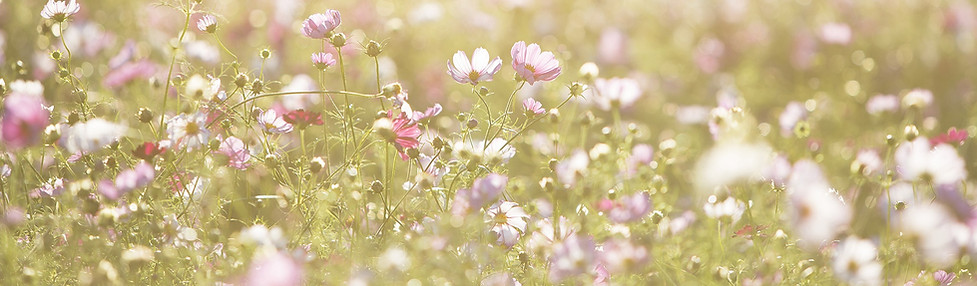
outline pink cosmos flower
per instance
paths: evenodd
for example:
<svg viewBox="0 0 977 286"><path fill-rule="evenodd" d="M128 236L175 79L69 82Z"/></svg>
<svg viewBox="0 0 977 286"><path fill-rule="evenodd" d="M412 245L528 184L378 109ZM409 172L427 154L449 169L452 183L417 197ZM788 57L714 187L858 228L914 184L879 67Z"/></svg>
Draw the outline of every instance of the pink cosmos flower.
<svg viewBox="0 0 977 286"><path fill-rule="evenodd" d="M851 41L852 33L851 28L847 24L841 23L829 23L822 26L820 32L820 36L823 41L827 43L842 45L847 45Z"/></svg>
<svg viewBox="0 0 977 286"><path fill-rule="evenodd" d="M456 192L455 199L452 208L452 213L456 215L464 215L468 213L473 209L478 209L488 203L497 199L500 194L504 191L508 181L508 177L497 173L493 173L475 180L471 189L462 189Z"/></svg>
<svg viewBox="0 0 977 286"><path fill-rule="evenodd" d="M65 189L65 180L61 178L52 178L38 188L31 192L30 196L35 198L42 197L50 197L57 196L63 193Z"/></svg>
<svg viewBox="0 0 977 286"><path fill-rule="evenodd" d="M542 107L541 103L532 98L527 98L523 103L523 107L525 108L527 115L539 115L544 113L545 111Z"/></svg>
<svg viewBox="0 0 977 286"><path fill-rule="evenodd" d="M149 185L155 177L155 170L153 166L143 161L138 164L132 169L127 170L120 172L114 181L106 180L102 180L99 184L99 191L102 195L111 200L117 200L130 191Z"/></svg>
<svg viewBox="0 0 977 286"><path fill-rule="evenodd" d="M418 139L422 133L421 129L417 126L417 122L408 118L407 113L402 113L394 119L390 119L391 114L386 118L378 120L374 125L382 137L390 143L394 144L398 151L402 160L407 160L406 149L419 147L420 143Z"/></svg>
<svg viewBox="0 0 977 286"><path fill-rule="evenodd" d="M57 22L62 22L72 15L80 11L80 5L74 0L64 1L66 0L49 0L44 7L40 15L44 18L53 20Z"/></svg>
<svg viewBox="0 0 977 286"><path fill-rule="evenodd" d="M559 63L551 52L542 52L540 46L534 43L527 46L523 41L516 42L511 50L511 55L513 59L512 66L516 73L531 85L539 81L551 81L561 74L561 70Z"/></svg>
<svg viewBox="0 0 977 286"><path fill-rule="evenodd" d="M197 27L200 31L208 33L214 33L217 28L217 20L215 16L208 14L204 14L197 22Z"/></svg>
<svg viewBox="0 0 977 286"><path fill-rule="evenodd" d="M623 223L641 220L651 209L651 203L649 195L644 192L628 196L622 197L615 201L605 199L599 202L597 208L606 213L607 217L613 222L618 223Z"/></svg>
<svg viewBox="0 0 977 286"><path fill-rule="evenodd" d="M327 68L336 64L336 60L332 54L323 52L319 52L311 54L311 60L314 66L319 69L323 70Z"/></svg>
<svg viewBox="0 0 977 286"><path fill-rule="evenodd" d="M866 110L869 114L876 115L880 114L884 112L894 112L898 110L900 105L900 99L894 95L889 95L881 94L871 97L866 103Z"/></svg>
<svg viewBox="0 0 977 286"><path fill-rule="evenodd" d="M595 245L591 237L574 234L552 246L553 247L553 253L549 258L550 266L549 277L550 281L556 283L583 273L594 269L596 260Z"/></svg>
<svg viewBox="0 0 977 286"><path fill-rule="evenodd" d="M944 270L940 270L935 272L934 271L933 277L936 282L940 283L939 285L943 286L950 285L956 277L956 273L948 272Z"/></svg>
<svg viewBox="0 0 977 286"><path fill-rule="evenodd" d="M412 119L415 121L419 121L433 117L438 115L442 112L443 108L440 104L435 104L435 105L427 109L423 112L417 111L413 111L413 115Z"/></svg>
<svg viewBox="0 0 977 286"><path fill-rule="evenodd" d="M495 233L498 237L498 243L511 248L526 229L529 216L525 211L514 202L501 201L492 205L486 212L486 223L492 224L491 232Z"/></svg>
<svg viewBox="0 0 977 286"><path fill-rule="evenodd" d="M309 112L302 109L291 111L283 115L284 121L293 125L301 130L311 125L320 125L324 124L321 113L315 112Z"/></svg>
<svg viewBox="0 0 977 286"><path fill-rule="evenodd" d="M275 252L255 259L249 268L243 285L257 285L280 286L302 285L304 273L302 266L299 262L279 252Z"/></svg>
<svg viewBox="0 0 977 286"><path fill-rule="evenodd" d="M642 91L640 85L636 80L629 78L613 78L609 79L599 78L594 81L594 88L592 92L594 95L593 100L600 109L608 111L614 108L627 108L633 105L642 95Z"/></svg>
<svg viewBox="0 0 977 286"><path fill-rule="evenodd" d="M3 108L3 117L0 126L2 126L2 136L0 138L8 148L18 149L35 144L39 141L41 133L49 123L49 110L44 107L44 101L40 94L34 94L15 91L5 98Z"/></svg>
<svg viewBox="0 0 977 286"><path fill-rule="evenodd" d="M602 251L599 256L600 264L606 267L606 271L616 273L626 273L633 270L640 269L648 260L648 251L644 246L631 244L631 241L624 239L613 239L604 243Z"/></svg>
<svg viewBox="0 0 977 286"><path fill-rule="evenodd" d="M257 122L259 125L265 132L277 134L282 134L291 132L293 130L293 126L289 123L284 120L282 116L279 116L277 112L273 109L269 109L261 113L257 118Z"/></svg>
<svg viewBox="0 0 977 286"><path fill-rule="evenodd" d="M487 51L483 48L477 48L473 54L470 62L464 51L458 51L453 57L453 62L449 61L447 65L448 69L448 73L453 79L459 83L476 85L480 82L487 81L491 81L493 77L501 68L501 60L498 56L493 60L489 61L490 57Z"/></svg>
<svg viewBox="0 0 977 286"><path fill-rule="evenodd" d="M228 165L241 170L247 169L250 165L248 162L252 156L243 141L233 136L231 136L223 140L222 140L216 153L223 154L229 158Z"/></svg>
<svg viewBox="0 0 977 286"><path fill-rule="evenodd" d="M341 16L339 11L330 9L323 13L319 13L311 15L304 21L302 31L305 36L315 39L325 39L329 37L334 29L336 29L341 23Z"/></svg>
<svg viewBox="0 0 977 286"><path fill-rule="evenodd" d="M151 142L144 142L143 144L136 147L132 152L135 157L148 161L151 161L155 156L165 152L166 148L159 145L162 145Z"/></svg>
<svg viewBox="0 0 977 286"><path fill-rule="evenodd" d="M103 77L102 84L109 88L117 88L122 86L137 79L145 79L153 76L156 72L156 65L147 59L135 62L127 62L112 70Z"/></svg>

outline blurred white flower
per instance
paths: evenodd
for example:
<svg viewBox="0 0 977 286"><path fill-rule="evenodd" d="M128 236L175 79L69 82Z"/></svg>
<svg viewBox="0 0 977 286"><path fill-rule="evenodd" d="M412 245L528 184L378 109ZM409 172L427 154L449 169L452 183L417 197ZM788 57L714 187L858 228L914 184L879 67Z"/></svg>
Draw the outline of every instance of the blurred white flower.
<svg viewBox="0 0 977 286"><path fill-rule="evenodd" d="M209 80L198 74L195 74L189 78L185 84L185 95L194 99L201 99L205 101L210 101L214 99L220 91L221 85L220 79L208 76Z"/></svg>
<svg viewBox="0 0 977 286"><path fill-rule="evenodd" d="M939 204L918 204L906 209L900 216L899 229L907 236L914 239L917 249L927 264L937 267L948 267L958 260L961 249L968 247L973 247L972 236L970 229L956 220L952 213Z"/></svg>
<svg viewBox="0 0 977 286"><path fill-rule="evenodd" d="M732 184L744 180L759 178L770 163L773 158L771 148L764 144L731 143L721 143L713 147L700 157L695 168L695 184L700 192L713 192L717 187Z"/></svg>
<svg viewBox="0 0 977 286"><path fill-rule="evenodd" d="M607 271L611 273L626 273L633 270L640 269L649 259L647 250L644 246L632 244L630 240L624 239L612 239L602 244L602 250L599 255L601 264L605 266Z"/></svg>
<svg viewBox="0 0 977 286"><path fill-rule="evenodd" d="M797 185L792 183L788 186L793 232L799 239L798 245L807 250L813 250L830 240L847 227L852 217L852 210L844 204L839 196L823 186L813 188L809 186L799 187L789 187ZM799 170L795 168L795 173Z"/></svg>
<svg viewBox="0 0 977 286"><path fill-rule="evenodd" d="M409 268L411 264L410 258L407 252L400 248L392 247L387 250L377 258L377 265L380 271L388 271L395 270L403 272Z"/></svg>
<svg viewBox="0 0 977 286"><path fill-rule="evenodd" d="M261 247L267 246L280 249L284 249L287 245L288 241L284 236L283 230L276 226L270 229L261 224L257 224L241 231L240 236L242 243L251 244Z"/></svg>
<svg viewBox="0 0 977 286"><path fill-rule="evenodd" d="M786 136L787 135L792 134L796 124L808 116L808 112L804 105L799 102L793 101L786 106L784 111L781 114L779 118L779 124L781 129L781 133Z"/></svg>
<svg viewBox="0 0 977 286"><path fill-rule="evenodd" d="M556 166L555 171L560 182L566 185L571 186L575 185L577 179L582 177L585 175L590 162L590 158L586 152L578 149L570 157L560 161Z"/></svg>
<svg viewBox="0 0 977 286"><path fill-rule="evenodd" d="M592 89L592 101L601 109L607 111L612 109L620 109L627 108L634 104L642 95L641 87L636 80L629 78L616 78L606 79L600 78L595 80L594 85L595 89Z"/></svg>
<svg viewBox="0 0 977 286"><path fill-rule="evenodd" d="M933 95L931 91L924 89L913 89L905 95L902 99L902 106L907 109L911 108L915 108L919 109L924 108L932 104L933 100Z"/></svg>
<svg viewBox="0 0 977 286"><path fill-rule="evenodd" d="M100 118L96 118L85 122L77 123L65 129L58 143L71 153L90 153L96 151L113 142L119 140L126 132L128 128L125 126L109 122Z"/></svg>
<svg viewBox="0 0 977 286"><path fill-rule="evenodd" d="M553 246L552 254L549 258L550 265L549 278L551 282L557 283L566 279L594 269L596 257L595 250L595 245L592 239L588 236L573 234Z"/></svg>
<svg viewBox="0 0 977 286"><path fill-rule="evenodd" d="M920 137L910 142L904 142L896 149L895 154L896 168L901 178L912 181L915 180L920 180L933 183L938 185L949 184L957 184L966 178L967 174L964 162L955 149L949 145L940 144L932 148L928 139Z"/></svg>
<svg viewBox="0 0 977 286"><path fill-rule="evenodd" d="M490 275L481 281L480 285L485 286L521 286L522 284L516 280L510 273L506 272L501 272Z"/></svg>
<svg viewBox="0 0 977 286"><path fill-rule="evenodd" d="M866 104L866 110L869 114L876 115L880 114L884 112L894 112L898 110L900 105L900 101L898 97L894 95L883 95L875 95L869 99Z"/></svg>
<svg viewBox="0 0 977 286"><path fill-rule="evenodd" d="M742 201L741 201L730 196L720 203L715 195L710 195L706 204L704 204L703 209L706 215L711 218L719 220L729 220L734 224L740 219L746 208L746 204Z"/></svg>
<svg viewBox="0 0 977 286"><path fill-rule="evenodd" d="M852 285L881 285L882 266L877 260L877 248L873 242L855 237L849 237L842 242L835 250L832 262L832 268L836 277L841 280Z"/></svg>
<svg viewBox="0 0 977 286"><path fill-rule="evenodd" d="M820 32L820 36L823 41L831 44L846 45L851 42L852 34L851 28L847 24L841 23L828 23L821 26Z"/></svg>
<svg viewBox="0 0 977 286"><path fill-rule="evenodd" d="M880 173L882 169L883 163L880 157L876 151L872 150L862 150L858 152L855 160L853 162L851 167L853 172L861 173L867 175L875 175Z"/></svg>
<svg viewBox="0 0 977 286"><path fill-rule="evenodd" d="M576 232L576 229L572 227L567 218L561 216L559 220L559 234L554 239L554 232L556 231L552 223L552 218L545 218L537 221L535 225L536 231L532 234L527 243L527 248L532 251L537 253L541 253L548 256L552 249L550 247L554 242L564 240Z"/></svg>

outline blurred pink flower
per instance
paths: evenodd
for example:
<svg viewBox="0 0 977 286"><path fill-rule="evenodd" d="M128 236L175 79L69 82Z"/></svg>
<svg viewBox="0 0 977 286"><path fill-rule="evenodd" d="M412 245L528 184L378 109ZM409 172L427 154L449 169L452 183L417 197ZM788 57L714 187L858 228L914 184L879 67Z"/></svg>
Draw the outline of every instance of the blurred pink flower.
<svg viewBox="0 0 977 286"><path fill-rule="evenodd" d="M550 265L549 278L551 282L556 283L594 269L596 257L595 250L595 245L592 239L588 236L574 234L563 240L558 242L554 245L552 254L549 258Z"/></svg>
<svg viewBox="0 0 977 286"><path fill-rule="evenodd" d="M282 286L302 285L304 273L302 266L299 262L279 252L275 252L255 259L251 264L248 270L243 285Z"/></svg>
<svg viewBox="0 0 977 286"><path fill-rule="evenodd" d="M499 237L497 242L508 247L513 247L526 229L529 216L525 211L514 202L501 201L494 204L486 210L486 223L492 224L491 232L495 233Z"/></svg>
<svg viewBox="0 0 977 286"><path fill-rule="evenodd" d="M469 213L473 210L477 210L486 204L495 201L504 190L509 181L507 176L495 173L492 173L477 179L473 182L473 186L469 189L462 189L456 192L455 198L452 207L452 213L456 215L464 215Z"/></svg>
<svg viewBox="0 0 977 286"><path fill-rule="evenodd" d="M307 37L315 39L325 39L329 37L334 29L336 29L341 23L341 16L339 11L335 10L328 10L324 13L311 14L303 23L302 33Z"/></svg>
<svg viewBox="0 0 977 286"><path fill-rule="evenodd" d="M282 116L279 116L277 112L273 109L268 109L260 114L257 118L257 122L259 125L265 132L277 134L282 134L291 132L293 130L293 126L289 123L284 120Z"/></svg>
<svg viewBox="0 0 977 286"><path fill-rule="evenodd" d="M470 62L464 51L458 51L453 57L453 62L449 61L447 65L448 69L447 73L457 82L461 84L469 84L476 85L480 82L491 81L493 77L501 68L501 60L499 56L490 61L490 57L486 49L482 48L478 48L474 51Z"/></svg>
<svg viewBox="0 0 977 286"><path fill-rule="evenodd" d="M49 0L42 9L41 16L44 18L53 20L57 22L62 22L72 15L80 11L80 5L74 0Z"/></svg>
<svg viewBox="0 0 977 286"><path fill-rule="evenodd" d="M866 102L866 110L869 114L873 115L877 115L886 112L894 112L898 110L900 105L900 100L897 96L893 95L880 94L872 97Z"/></svg>
<svg viewBox="0 0 977 286"><path fill-rule="evenodd" d="M542 52L538 44L533 43L527 46L522 40L513 45L511 51L511 55L513 59L512 66L518 75L532 86L535 82L542 81L553 81L561 72L559 62L551 52Z"/></svg>
<svg viewBox="0 0 977 286"><path fill-rule="evenodd" d="M808 112L804 105L799 102L793 101L789 102L781 114L779 118L779 123L781 130L782 135L786 136L792 133L797 123L807 118Z"/></svg>
<svg viewBox="0 0 977 286"><path fill-rule="evenodd" d="M600 265L604 265L607 271L613 273L627 273L641 268L649 260L648 251L644 246L632 244L628 239L611 239L603 244L602 250L599 254Z"/></svg>
<svg viewBox="0 0 977 286"><path fill-rule="evenodd" d="M114 183L109 180L102 180L99 184L98 190L102 195L111 200L117 200L130 191L149 185L155 177L155 170L153 166L143 161L131 169L120 172L116 177Z"/></svg>
<svg viewBox="0 0 977 286"><path fill-rule="evenodd" d="M532 98L527 98L527 99L523 101L523 106L525 109L527 114L530 115L539 115L544 113L545 111L543 108L541 103Z"/></svg>
<svg viewBox="0 0 977 286"><path fill-rule="evenodd" d="M435 104L435 105L427 109L423 112L417 111L413 111L413 115L411 119L415 121L419 121L439 115L443 109L440 104Z"/></svg>
<svg viewBox="0 0 977 286"><path fill-rule="evenodd" d="M251 165L247 162L251 159L251 155L247 147L243 141L233 136L231 136L221 141L217 153L227 156L229 160L227 165L242 170L246 169Z"/></svg>
<svg viewBox="0 0 977 286"><path fill-rule="evenodd" d="M296 127L300 130L304 129L311 125L320 125L324 124L321 113L315 112L310 112L303 109L297 109L284 114L283 116L283 120L288 123Z"/></svg>
<svg viewBox="0 0 977 286"><path fill-rule="evenodd" d="M649 196L646 192L641 192L629 196L625 196L613 201L609 199L603 199L597 204L597 209L605 212L609 220L616 223L622 223L638 221L642 219L651 209L651 201Z"/></svg>
<svg viewBox="0 0 977 286"><path fill-rule="evenodd" d="M591 89L593 94L592 101L601 109L607 111L614 109L621 109L631 107L642 95L642 91L640 85L636 80L629 78L613 78L609 79L599 78L595 80L593 89Z"/></svg>
<svg viewBox="0 0 977 286"><path fill-rule="evenodd" d="M951 145L962 145L969 135L966 130L959 130L952 126L946 133L942 134L930 139L930 143L935 146L944 143Z"/></svg>
<svg viewBox="0 0 977 286"><path fill-rule="evenodd" d="M849 44L851 40L852 34L851 28L847 24L841 23L828 23L821 26L820 31L820 36L823 42L832 44L845 45Z"/></svg>
<svg viewBox="0 0 977 286"><path fill-rule="evenodd" d="M16 149L30 146L38 142L41 134L49 122L50 111L44 107L44 101L40 93L34 94L31 92L20 92L15 90L4 99L2 123L0 122L3 143L9 148Z"/></svg>
<svg viewBox="0 0 977 286"><path fill-rule="evenodd" d="M956 277L955 273L948 272L944 270L937 270L933 275L934 280L939 283L940 286L944 286L951 285L951 284Z"/></svg>
<svg viewBox="0 0 977 286"><path fill-rule="evenodd" d="M65 180L62 178L50 178L46 183L42 184L39 188L35 189L30 193L30 197L36 198L41 197L50 197L57 196L63 193L65 189Z"/></svg>
<svg viewBox="0 0 977 286"><path fill-rule="evenodd" d="M702 40L700 42L695 49L693 57L696 64L704 73L711 74L719 71L726 48L723 42L715 38L710 37Z"/></svg>
<svg viewBox="0 0 977 286"><path fill-rule="evenodd" d="M102 84L109 88L118 88L136 79L147 79L154 75L156 71L156 64L147 60L142 60L135 62L127 62L112 70L103 77Z"/></svg>

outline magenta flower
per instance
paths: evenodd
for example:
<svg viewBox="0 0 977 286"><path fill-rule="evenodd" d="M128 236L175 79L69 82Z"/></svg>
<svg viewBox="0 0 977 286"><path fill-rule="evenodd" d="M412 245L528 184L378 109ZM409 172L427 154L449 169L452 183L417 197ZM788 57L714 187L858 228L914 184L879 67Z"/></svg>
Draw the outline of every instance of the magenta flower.
<svg viewBox="0 0 977 286"><path fill-rule="evenodd" d="M409 158L405 153L406 149L419 147L420 143L418 139L422 132L418 126L416 121L409 118L407 113L402 112L396 118L390 119L391 114L386 118L381 118L374 123L374 128L383 139L392 144L394 144L398 151L401 159L406 160Z"/></svg>
<svg viewBox="0 0 977 286"><path fill-rule="evenodd" d="M300 129L304 129L310 125L320 125L324 124L321 113L315 112L309 112L302 109L298 109L287 113L283 115L284 121L291 124Z"/></svg>
<svg viewBox="0 0 977 286"><path fill-rule="evenodd" d="M542 108L542 104L532 98L527 98L523 103L523 107L525 108L527 115L539 115L544 113L546 111Z"/></svg>
<svg viewBox="0 0 977 286"><path fill-rule="evenodd" d="M619 223L633 222L641 220L651 209L651 203L649 195L643 192L620 198L616 201L605 199L598 203L597 209L603 211L612 222Z"/></svg>
<svg viewBox="0 0 977 286"><path fill-rule="evenodd" d="M453 62L449 61L447 65L448 67L448 74L457 82L463 84L470 84L475 85L483 81L491 81L493 76L501 69L501 59L498 57L490 61L490 57L487 51L483 48L477 48L473 54L470 62L464 51L458 51L453 57Z"/></svg>
<svg viewBox="0 0 977 286"><path fill-rule="evenodd" d="M4 100L3 113L3 117L0 123L2 126L2 140L7 147L15 149L26 147L35 144L39 141L41 133L49 123L49 112L44 106L44 101L40 94L33 94L15 91Z"/></svg>
<svg viewBox="0 0 977 286"><path fill-rule="evenodd" d="M967 138L968 138L968 134L966 130L959 130L952 126L945 134L941 134L931 139L930 140L931 145L938 145L942 143L953 145L962 145Z"/></svg>
<svg viewBox="0 0 977 286"><path fill-rule="evenodd" d="M236 137L231 136L221 141L217 153L227 156L229 160L227 165L242 170L246 169L251 165L247 162L251 159L251 155L244 142Z"/></svg>
<svg viewBox="0 0 977 286"><path fill-rule="evenodd" d="M311 54L311 60L314 66L319 69L323 70L327 68L336 64L336 60L332 54L323 52L319 52Z"/></svg>
<svg viewBox="0 0 977 286"><path fill-rule="evenodd" d="M311 15L304 21L302 31L305 36L315 39L325 39L329 37L334 29L336 29L341 23L341 16L338 10L328 10L324 13L319 13Z"/></svg>
<svg viewBox="0 0 977 286"><path fill-rule="evenodd" d="M153 76L156 72L156 65L147 59L135 62L127 62L113 69L103 77L102 84L109 88L117 88L122 86L137 79L147 79Z"/></svg>
<svg viewBox="0 0 977 286"><path fill-rule="evenodd" d="M542 52L538 44L533 43L528 46L522 41L515 43L511 50L511 55L513 59L512 66L516 73L531 85L538 81L551 81L561 74L561 70L559 63L551 52Z"/></svg>
<svg viewBox="0 0 977 286"><path fill-rule="evenodd" d="M293 129L293 125L287 122L283 117L278 115L274 109L270 109L260 114L257 118L257 122L259 125L265 132L277 134L282 134L291 132Z"/></svg>

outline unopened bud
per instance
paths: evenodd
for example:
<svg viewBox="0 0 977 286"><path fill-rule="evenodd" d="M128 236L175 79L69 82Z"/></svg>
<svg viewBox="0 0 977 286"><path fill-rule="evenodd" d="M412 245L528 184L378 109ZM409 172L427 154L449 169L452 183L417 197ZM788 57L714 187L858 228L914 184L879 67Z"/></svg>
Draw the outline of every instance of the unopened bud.
<svg viewBox="0 0 977 286"><path fill-rule="evenodd" d="M384 186L383 185L379 180L376 180L372 182L371 187L370 187L373 192L378 193L382 192L384 190Z"/></svg>
<svg viewBox="0 0 977 286"><path fill-rule="evenodd" d="M314 174L319 172L324 168L326 164L322 158L320 157L315 157L310 161L309 168L310 172Z"/></svg>
<svg viewBox="0 0 977 286"><path fill-rule="evenodd" d="M904 135L906 140L909 141L913 141L919 134L919 132L916 126L912 124L905 126Z"/></svg>
<svg viewBox="0 0 977 286"><path fill-rule="evenodd" d="M365 53L370 57L377 57L381 52L382 54L382 48L383 48L381 44L375 41L372 40L367 44Z"/></svg>
<svg viewBox="0 0 977 286"><path fill-rule="evenodd" d="M136 115L139 121L143 123L150 123L154 117L154 116L153 112L149 109L144 107L145 108L140 108Z"/></svg>
<svg viewBox="0 0 977 286"><path fill-rule="evenodd" d="M599 68L594 62L588 62L583 64L580 68L579 72L582 79L586 81L591 81L599 76Z"/></svg>
<svg viewBox="0 0 977 286"><path fill-rule="evenodd" d="M583 92L587 89L587 85L577 82L572 82L569 87L570 95L573 96L582 96Z"/></svg>
<svg viewBox="0 0 977 286"><path fill-rule="evenodd" d="M259 56L263 59L267 59L270 58L271 54L271 52L270 50L266 48L267 49L263 49L259 52Z"/></svg>
<svg viewBox="0 0 977 286"><path fill-rule="evenodd" d="M347 40L346 36L342 33L335 33L330 39L330 43L335 47L340 48L344 46L345 46Z"/></svg>
<svg viewBox="0 0 977 286"><path fill-rule="evenodd" d="M472 118L466 122L466 127L469 129L473 129L477 127L479 123L477 119Z"/></svg>

